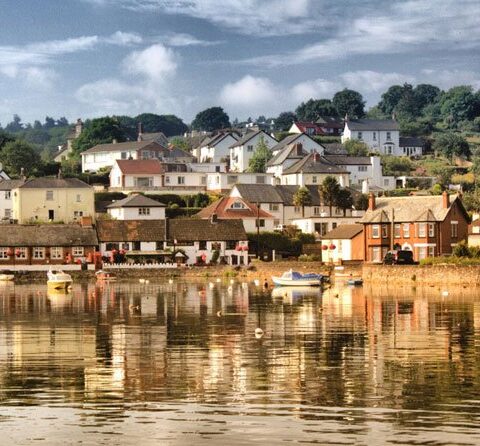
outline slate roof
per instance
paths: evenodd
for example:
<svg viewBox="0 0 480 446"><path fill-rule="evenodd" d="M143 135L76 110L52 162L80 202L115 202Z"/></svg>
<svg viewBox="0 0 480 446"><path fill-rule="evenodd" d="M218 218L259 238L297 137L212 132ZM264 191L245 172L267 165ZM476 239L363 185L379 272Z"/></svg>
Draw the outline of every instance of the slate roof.
<svg viewBox="0 0 480 446"><path fill-rule="evenodd" d="M348 173L345 169L335 165L327 160L322 156L317 153L311 153L300 160L296 162L288 168L283 171L284 175L289 174L300 173L298 172L311 173L338 174Z"/></svg>
<svg viewBox="0 0 480 446"><path fill-rule="evenodd" d="M222 220L220 219L213 223L208 219L193 219L178 219L169 222L169 240L177 240L178 244L184 241L212 241L247 240L247 236L241 219L235 220Z"/></svg>
<svg viewBox="0 0 480 446"><path fill-rule="evenodd" d="M168 143L168 139L163 132L153 132L151 133L143 133L139 135L140 142L141 141L143 141L156 142L161 145L165 147L167 147Z"/></svg>
<svg viewBox="0 0 480 446"><path fill-rule="evenodd" d="M143 207L151 207L149 208L158 207L165 207L165 204L159 202L152 199L141 194L132 194L127 197L121 200L116 201L109 205L108 204L108 208Z"/></svg>
<svg viewBox="0 0 480 446"><path fill-rule="evenodd" d="M103 144L99 144L81 153L86 154L102 152L119 152L129 150L139 150L147 147L148 146L152 146L151 149L166 150L166 148L156 142L152 141L130 141L126 142L114 143Z"/></svg>
<svg viewBox="0 0 480 446"><path fill-rule="evenodd" d="M256 205L242 198L226 197L222 197L222 198L213 203L200 211L196 216L202 218L209 218L215 213L219 219L232 219L255 218L273 218L273 216L267 212L261 209L258 209ZM232 209L231 206L235 201L241 201L246 207L242 209Z"/></svg>
<svg viewBox="0 0 480 446"><path fill-rule="evenodd" d="M399 147L424 147L425 143L423 139L418 137L400 137L399 140Z"/></svg>
<svg viewBox="0 0 480 446"><path fill-rule="evenodd" d="M161 174L164 172L164 168L162 164L159 160L155 159L148 159L146 160L115 160L118 166L122 173L127 174Z"/></svg>
<svg viewBox="0 0 480 446"><path fill-rule="evenodd" d="M303 146L301 151L301 155L297 155L297 150L298 144L294 143L283 149L273 157L267 162L267 166L272 166L279 165L283 164L284 161L288 159L301 159L309 153L303 149Z"/></svg>
<svg viewBox="0 0 480 446"><path fill-rule="evenodd" d="M321 237L324 239L352 239L363 231L363 224L341 224Z"/></svg>
<svg viewBox="0 0 480 446"><path fill-rule="evenodd" d="M178 147L172 146L173 147L169 147L168 151L166 153L166 157L175 159L178 158L190 158L193 160L195 157L189 152L182 149Z"/></svg>
<svg viewBox="0 0 480 446"><path fill-rule="evenodd" d="M292 185L274 185L246 184L239 184L234 186L239 192L243 199L251 203L282 203L287 206L294 206L293 198L300 186ZM318 187L311 185L306 186L310 193L313 207L321 204L321 200Z"/></svg>
<svg viewBox="0 0 480 446"><path fill-rule="evenodd" d="M24 184L25 180L21 179L17 179L15 180L6 180L0 181L0 190L5 191L14 189Z"/></svg>
<svg viewBox="0 0 480 446"><path fill-rule="evenodd" d="M79 225L65 225L53 224L31 225L16 225L6 225L0 226L0 246L7 247L26 247L37 246L41 247L50 246L98 246L98 241L96 231L91 227L82 227Z"/></svg>
<svg viewBox="0 0 480 446"><path fill-rule="evenodd" d="M391 120L383 120L361 119L356 120L350 120L346 122L350 130L361 131L394 131L399 130L399 125L397 121Z"/></svg>
<svg viewBox="0 0 480 446"><path fill-rule="evenodd" d="M219 133L206 140L202 141L201 147L212 147L216 145L222 141L224 139L229 136L233 137L236 140L238 140L238 136L234 133L232 132L229 132L225 133Z"/></svg>
<svg viewBox="0 0 480 446"><path fill-rule="evenodd" d="M165 240L165 220L101 220L96 223L99 242L144 241L161 241Z"/></svg>
<svg viewBox="0 0 480 446"><path fill-rule="evenodd" d="M325 154L338 155L347 155L348 153L345 148L343 144L339 143L326 143L322 144L325 150Z"/></svg>
<svg viewBox="0 0 480 446"><path fill-rule="evenodd" d="M443 221L447 215L454 201L458 200L460 205L468 219L466 212L457 196L450 196L450 208L444 208L442 195L436 196L419 196L397 197L382 197L376 198L375 210L367 210L360 223L371 223L390 222L393 208L395 222L414 222Z"/></svg>
<svg viewBox="0 0 480 446"><path fill-rule="evenodd" d="M230 148L241 146L245 144L256 136L260 134L264 134L268 136L271 136L267 134L262 130L257 130L259 131L248 132L240 139L229 147Z"/></svg>
<svg viewBox="0 0 480 446"><path fill-rule="evenodd" d="M371 165L371 161L370 157L366 156L361 156L329 155L324 155L324 158L334 164L342 166L349 165Z"/></svg>
<svg viewBox="0 0 480 446"><path fill-rule="evenodd" d="M25 181L23 185L17 187L24 189L30 188L41 189L54 189L77 188L91 188L91 186L84 182L76 178L57 178L42 177L38 178L33 178Z"/></svg>
<svg viewBox="0 0 480 446"><path fill-rule="evenodd" d="M273 152L281 150L288 146L292 144L299 138L303 136L306 137L317 144L321 147L324 147L320 144L314 140L308 135L304 133L295 133L287 136L279 142L274 146L271 149Z"/></svg>

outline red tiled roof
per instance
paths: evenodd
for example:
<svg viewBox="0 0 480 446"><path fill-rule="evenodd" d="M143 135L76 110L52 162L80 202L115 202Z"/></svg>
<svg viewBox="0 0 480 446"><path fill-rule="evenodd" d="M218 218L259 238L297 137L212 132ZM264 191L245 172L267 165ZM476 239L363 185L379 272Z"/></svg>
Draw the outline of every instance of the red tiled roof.
<svg viewBox="0 0 480 446"><path fill-rule="evenodd" d="M215 213L219 219L232 219L255 218L273 218L273 215L261 209L258 209L257 206L243 199L234 197L224 197L200 211L197 216L201 218L209 218ZM233 209L231 207L234 202L240 202L246 207Z"/></svg>
<svg viewBox="0 0 480 446"><path fill-rule="evenodd" d="M312 128L315 129L315 133L318 134L323 134L323 131L321 127L315 123L309 122L304 122L298 121L294 123L300 130L301 131L305 133L308 128Z"/></svg>
<svg viewBox="0 0 480 446"><path fill-rule="evenodd" d="M117 160L117 163L122 173L127 174L160 174L164 173L164 169L161 162L159 160L151 159L146 160Z"/></svg>

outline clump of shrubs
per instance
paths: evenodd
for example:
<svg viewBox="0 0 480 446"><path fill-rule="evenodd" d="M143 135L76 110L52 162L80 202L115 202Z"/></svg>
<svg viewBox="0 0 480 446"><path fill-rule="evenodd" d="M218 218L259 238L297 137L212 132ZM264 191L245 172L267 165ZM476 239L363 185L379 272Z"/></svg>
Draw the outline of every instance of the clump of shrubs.
<svg viewBox="0 0 480 446"><path fill-rule="evenodd" d="M304 261L308 262L312 261L321 261L322 259L321 255L311 254L303 254L298 257L299 262L300 261Z"/></svg>

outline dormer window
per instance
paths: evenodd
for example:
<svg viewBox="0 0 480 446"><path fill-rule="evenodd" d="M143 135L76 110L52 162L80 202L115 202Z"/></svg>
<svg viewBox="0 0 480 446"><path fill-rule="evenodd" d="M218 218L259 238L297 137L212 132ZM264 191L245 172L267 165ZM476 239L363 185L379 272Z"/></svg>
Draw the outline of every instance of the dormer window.
<svg viewBox="0 0 480 446"><path fill-rule="evenodd" d="M239 201L237 201L233 203L232 202L231 209L245 209L245 205L241 202Z"/></svg>

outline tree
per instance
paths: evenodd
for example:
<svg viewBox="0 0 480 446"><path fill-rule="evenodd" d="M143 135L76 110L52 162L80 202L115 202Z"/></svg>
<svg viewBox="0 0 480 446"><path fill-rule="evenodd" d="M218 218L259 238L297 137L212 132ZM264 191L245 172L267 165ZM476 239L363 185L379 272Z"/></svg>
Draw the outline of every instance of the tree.
<svg viewBox="0 0 480 446"><path fill-rule="evenodd" d="M354 201L353 206L356 210L368 210L369 198L367 194L359 194L354 197Z"/></svg>
<svg viewBox="0 0 480 446"><path fill-rule="evenodd" d="M455 86L440 96L439 103L441 114L445 121L451 125L454 126L461 121L468 120L473 120L476 116L480 115L480 94L474 94L472 86Z"/></svg>
<svg viewBox="0 0 480 446"><path fill-rule="evenodd" d="M266 170L266 164L272 157L272 153L262 136L257 144L254 152L252 156L249 161L248 172L257 173L264 173Z"/></svg>
<svg viewBox="0 0 480 446"><path fill-rule="evenodd" d="M21 123L21 119L19 115L18 114L14 114L13 119L11 122L6 125L5 130L8 132L13 133L17 133L23 130L24 128L23 124Z"/></svg>
<svg viewBox="0 0 480 446"><path fill-rule="evenodd" d="M414 92L413 86L411 84L405 83L403 89L402 96L398 102L394 110L400 120L404 120L413 119L417 117L421 112L421 108L417 97Z"/></svg>
<svg viewBox="0 0 480 446"><path fill-rule="evenodd" d="M335 177L331 176L327 176L324 180L320 186L320 193L323 199L324 203L329 206L329 216L332 216L332 207L336 204L338 195L340 190L340 186L338 182Z"/></svg>
<svg viewBox="0 0 480 446"><path fill-rule="evenodd" d="M339 92L335 93L332 102L337 111L338 115L342 117L348 114L349 118L356 119L361 118L365 116L365 110L364 112L365 102L361 94L353 90L347 89L345 89Z"/></svg>
<svg viewBox="0 0 480 446"><path fill-rule="evenodd" d="M420 84L415 87L414 92L418 102L419 107L423 110L427 106L434 103L438 98L441 92L439 88L433 85L429 84Z"/></svg>
<svg viewBox="0 0 480 446"><path fill-rule="evenodd" d="M389 87L387 91L381 95L381 101L379 102L378 107L385 115L390 116L392 114L403 95L403 87L399 85L396 85Z"/></svg>
<svg viewBox="0 0 480 446"><path fill-rule="evenodd" d="M110 143L114 140L121 142L126 141L126 133L124 128L119 123L117 119L110 117L102 117L86 122L84 129L79 137L73 141L72 147L74 155L78 155L82 152L98 144Z"/></svg>
<svg viewBox="0 0 480 446"><path fill-rule="evenodd" d="M279 131L288 131L293 123L297 120L297 116L292 112L283 112L279 114L279 115L275 120L275 129Z"/></svg>
<svg viewBox="0 0 480 446"><path fill-rule="evenodd" d="M313 122L317 121L320 116L329 116L338 117L338 113L336 108L330 99L309 99L306 103L302 102L297 108L295 112L299 121Z"/></svg>
<svg viewBox="0 0 480 446"><path fill-rule="evenodd" d="M305 187L300 187L295 193L293 197L293 204L296 206L301 206L302 210L302 219L304 216L304 207L310 205L312 201L312 198L309 190Z"/></svg>
<svg viewBox="0 0 480 446"><path fill-rule="evenodd" d="M349 139L351 140L347 140L344 144L345 148L349 155L354 156L368 156L369 152L370 151L368 146L362 141L361 141L354 139Z"/></svg>
<svg viewBox="0 0 480 446"><path fill-rule="evenodd" d="M198 113L192 123L192 127L194 130L205 131L212 131L225 128L230 127L229 117L228 116L221 107L212 107Z"/></svg>
<svg viewBox="0 0 480 446"><path fill-rule="evenodd" d="M0 150L2 149L5 144L9 142L14 141L14 137L10 135L6 132L4 130L0 130Z"/></svg>
<svg viewBox="0 0 480 446"><path fill-rule="evenodd" d="M471 154L470 148L468 143L463 137L458 134L449 132L442 134L435 138L433 146L434 151L441 154L450 159L452 159L456 156L464 157L469 158Z"/></svg>
<svg viewBox="0 0 480 446"><path fill-rule="evenodd" d="M410 175L412 164L408 157L388 156L388 155L382 157L383 174L387 176L393 176Z"/></svg>
<svg viewBox="0 0 480 446"><path fill-rule="evenodd" d="M55 127L56 122L55 121L52 117L46 116L45 118L45 122L43 126L45 130L46 129L47 130L52 128Z"/></svg>
<svg viewBox="0 0 480 446"><path fill-rule="evenodd" d="M19 175L21 172L22 167L26 174L33 172L40 164L40 157L33 147L24 141L13 141L5 144L1 153L1 160L6 171L11 175Z"/></svg>
<svg viewBox="0 0 480 446"><path fill-rule="evenodd" d="M181 119L174 115L158 115L151 113L144 113L135 117L135 122L140 123L141 121L144 133L150 133L163 132L168 137L182 135L188 130L187 126Z"/></svg>
<svg viewBox="0 0 480 446"><path fill-rule="evenodd" d="M344 216L346 215L346 211L347 209L351 209L354 203L353 197L351 193L348 189L343 188L338 191L335 202L335 205L343 210Z"/></svg>

